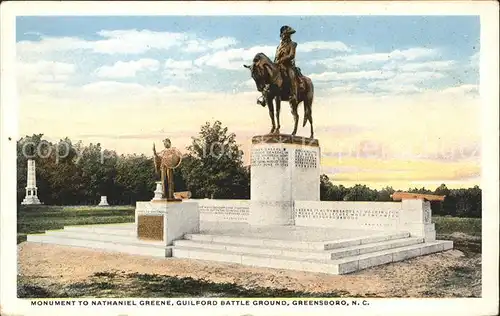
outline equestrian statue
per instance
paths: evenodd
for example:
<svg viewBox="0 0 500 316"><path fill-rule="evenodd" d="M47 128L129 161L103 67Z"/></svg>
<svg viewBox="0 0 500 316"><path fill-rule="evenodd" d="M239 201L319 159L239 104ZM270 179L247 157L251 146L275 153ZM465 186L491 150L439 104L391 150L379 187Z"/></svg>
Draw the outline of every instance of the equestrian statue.
<svg viewBox="0 0 500 316"><path fill-rule="evenodd" d="M300 68L296 67L295 62L295 55L297 44L291 40L291 35L297 32L292 28L286 25L281 27L280 32L281 41L276 51L274 62L263 53L256 54L251 65L244 65L244 67L250 69L252 77L256 84L257 90L263 94L256 102L264 107L267 105L272 124L271 134L279 134L280 126L280 111L281 101L288 101L291 107L291 111L294 118L294 127L292 135L296 135L299 116L297 110L299 104L303 102L304 106L304 111L303 128L309 120L310 126L310 138L314 138L312 114L312 105L314 94L314 88L311 79L301 74ZM276 123L274 107L276 109Z"/></svg>

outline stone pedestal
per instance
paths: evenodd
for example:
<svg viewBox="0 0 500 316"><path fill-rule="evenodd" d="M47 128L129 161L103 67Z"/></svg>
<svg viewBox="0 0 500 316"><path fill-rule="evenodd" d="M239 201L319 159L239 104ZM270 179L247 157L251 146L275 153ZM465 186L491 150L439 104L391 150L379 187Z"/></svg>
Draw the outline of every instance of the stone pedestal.
<svg viewBox="0 0 500 316"><path fill-rule="evenodd" d="M100 206L109 206L107 199L107 196L101 196L101 199L99 204L97 205Z"/></svg>
<svg viewBox="0 0 500 316"><path fill-rule="evenodd" d="M198 203L196 202L182 202L153 201L149 202L136 202L135 222L137 227L137 235L138 239L163 241L166 246L172 245L173 240L182 239L185 234L192 233L198 233L200 225Z"/></svg>
<svg viewBox="0 0 500 316"><path fill-rule="evenodd" d="M320 201L320 148L317 140L287 135L265 135L253 137L251 153L251 194L250 211L248 221L250 225L294 225L293 202L299 200Z"/></svg>
<svg viewBox="0 0 500 316"><path fill-rule="evenodd" d="M431 220L432 213L430 203L431 202L420 199L402 199L402 209L400 221L400 229L406 231L410 232L411 235L417 237L423 237L426 242L435 241L436 237L435 225Z"/></svg>

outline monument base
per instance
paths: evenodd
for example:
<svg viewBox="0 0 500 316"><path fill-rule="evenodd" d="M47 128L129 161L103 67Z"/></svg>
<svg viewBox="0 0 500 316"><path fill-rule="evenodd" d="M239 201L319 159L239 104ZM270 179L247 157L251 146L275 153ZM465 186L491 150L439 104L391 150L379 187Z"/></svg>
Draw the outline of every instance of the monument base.
<svg viewBox="0 0 500 316"><path fill-rule="evenodd" d="M319 201L320 197L320 149L318 140L295 136L280 134L270 134L268 135L254 136L252 140L251 159L251 202L248 223L252 225L294 225L293 204L295 200Z"/></svg>
<svg viewBox="0 0 500 316"><path fill-rule="evenodd" d="M174 240L182 239L185 234L192 233L198 233L200 225L200 217L197 202L192 202L170 201L166 200L146 202L137 202L136 206L135 219L137 230L137 238L143 240L152 240L161 241L167 246L172 244Z"/></svg>
<svg viewBox="0 0 500 316"><path fill-rule="evenodd" d="M26 196L21 203L23 205L40 205L42 204L38 198L37 196Z"/></svg>

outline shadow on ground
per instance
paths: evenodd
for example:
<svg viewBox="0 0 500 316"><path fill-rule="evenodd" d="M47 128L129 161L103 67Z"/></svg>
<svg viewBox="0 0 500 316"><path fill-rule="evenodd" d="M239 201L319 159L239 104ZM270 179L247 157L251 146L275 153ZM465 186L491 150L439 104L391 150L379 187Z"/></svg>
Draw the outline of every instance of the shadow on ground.
<svg viewBox="0 0 500 316"><path fill-rule="evenodd" d="M205 280L198 280L188 277L176 277L152 274L126 273L120 272L100 272L92 275L88 281L72 283L62 287L58 284L41 286L29 284L27 279L18 277L18 298L43 298L92 297L198 297L314 297L352 297L348 292L342 291L326 293L314 293L294 291L285 289L276 289L265 287L259 287L248 289L233 283L216 283Z"/></svg>

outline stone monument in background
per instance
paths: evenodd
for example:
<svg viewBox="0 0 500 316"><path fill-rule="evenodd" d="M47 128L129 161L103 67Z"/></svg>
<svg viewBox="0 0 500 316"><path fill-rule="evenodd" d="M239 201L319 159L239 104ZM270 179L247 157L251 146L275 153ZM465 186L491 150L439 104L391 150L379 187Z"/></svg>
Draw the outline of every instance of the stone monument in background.
<svg viewBox="0 0 500 316"><path fill-rule="evenodd" d="M36 176L36 172L35 161L31 159L30 158L27 162L27 176L26 195L21 204L26 205L38 205L42 204L39 199L37 195Z"/></svg>
<svg viewBox="0 0 500 316"><path fill-rule="evenodd" d="M100 203L99 202L98 206L109 206L107 199L107 196L101 196Z"/></svg>

